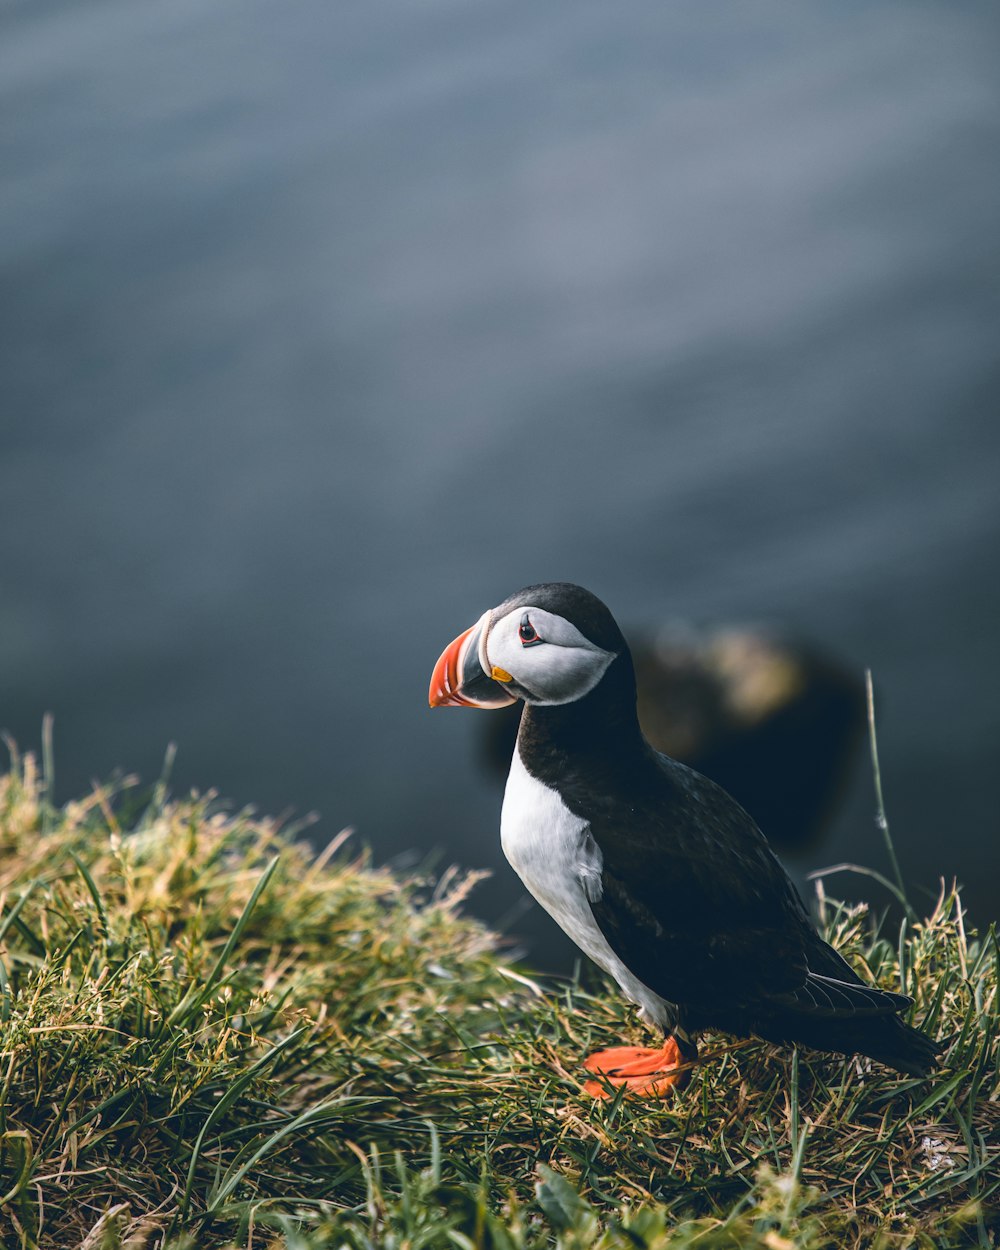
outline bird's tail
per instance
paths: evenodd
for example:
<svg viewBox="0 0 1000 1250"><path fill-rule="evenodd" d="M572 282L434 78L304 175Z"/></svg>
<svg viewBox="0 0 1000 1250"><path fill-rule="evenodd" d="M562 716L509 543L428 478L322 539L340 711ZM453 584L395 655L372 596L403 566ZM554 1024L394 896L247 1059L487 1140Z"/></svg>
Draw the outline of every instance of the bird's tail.
<svg viewBox="0 0 1000 1250"><path fill-rule="evenodd" d="M917 1077L927 1076L938 1064L938 1057L943 1047L919 1030L908 1025L896 1016L864 1021L833 1022L824 1045L842 1052L862 1054L906 1074Z"/></svg>
<svg viewBox="0 0 1000 1250"><path fill-rule="evenodd" d="M822 1019L815 1016L785 1013L773 1022L767 1021L761 1035L771 1040L790 1040L819 1049L845 1054L861 1054L911 1076L922 1077L927 1075L938 1065L938 1058L943 1046L920 1031L906 1024L895 1014L889 1014Z"/></svg>

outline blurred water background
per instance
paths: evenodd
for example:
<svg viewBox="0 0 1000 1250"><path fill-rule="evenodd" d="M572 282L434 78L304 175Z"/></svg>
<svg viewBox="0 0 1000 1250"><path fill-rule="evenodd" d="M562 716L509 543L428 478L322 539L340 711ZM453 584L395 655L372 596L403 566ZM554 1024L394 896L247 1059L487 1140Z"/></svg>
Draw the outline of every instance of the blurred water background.
<svg viewBox="0 0 1000 1250"><path fill-rule="evenodd" d="M549 921L518 912L522 893L498 851L499 790L475 765L475 714L426 710L428 672L445 642L520 584L575 579L601 594L626 626L651 631L669 620L764 622L803 634L877 676L884 787L906 875L926 887L957 874L978 920L1000 912L998 577L1000 434L1000 11L992 4L683 5L556 2L165 0L8 0L0 13L0 722L26 750L37 746L43 712L55 713L58 798L67 800L119 768L156 779L168 740L179 743L174 788L207 787L267 811L321 812L317 841L351 823L380 860L410 852L497 870L473 907L535 940L538 959L556 959ZM862 762L828 841L796 870L848 857L884 869L867 767Z"/></svg>

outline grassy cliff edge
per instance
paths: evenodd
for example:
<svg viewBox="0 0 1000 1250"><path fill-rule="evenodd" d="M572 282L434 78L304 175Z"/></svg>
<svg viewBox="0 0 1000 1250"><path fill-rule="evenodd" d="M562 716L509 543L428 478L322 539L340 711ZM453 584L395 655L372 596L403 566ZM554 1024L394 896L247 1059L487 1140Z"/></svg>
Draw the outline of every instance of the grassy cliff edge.
<svg viewBox="0 0 1000 1250"><path fill-rule="evenodd" d="M306 1250L348 1247L642 1250L997 1245L1000 1180L999 941L966 931L958 892L946 889L928 918L881 934L867 911L825 901L820 919L833 943L879 984L915 995L914 1020L949 1043L940 1074L920 1082L852 1061L717 1037L706 1039L704 1062L684 1094L657 1102L594 1103L581 1093L583 1054L615 1039L644 1036L615 992L539 982L504 960L492 935L460 911L474 880L451 870L437 882L397 879L336 840L319 857L266 820L219 811L210 796L168 801L160 790L138 811L127 787L105 788L56 812L32 757L17 758L0 781L0 1235L3 1247L109 1250L245 1246Z"/></svg>

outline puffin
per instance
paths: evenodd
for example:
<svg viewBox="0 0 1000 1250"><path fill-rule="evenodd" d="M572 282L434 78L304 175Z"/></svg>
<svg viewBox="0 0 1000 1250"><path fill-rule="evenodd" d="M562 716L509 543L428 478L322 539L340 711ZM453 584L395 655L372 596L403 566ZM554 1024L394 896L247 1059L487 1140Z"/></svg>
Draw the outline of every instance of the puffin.
<svg viewBox="0 0 1000 1250"><path fill-rule="evenodd" d="M496 709L520 700L524 705L502 805L500 836L503 853L529 892L586 955L612 978L662 1040L661 1046L614 1046L587 1056L585 1092L600 1099L619 1092L656 1097L686 1083L698 1058L697 1037L705 1029L848 1055L860 1054L910 1076L924 1077L936 1066L940 1045L902 1020L913 999L869 984L818 934L790 878L749 814L719 785L649 746L638 724L634 667L628 645L610 610L592 592L570 582L528 585L488 611L446 647L432 670L429 705Z"/></svg>

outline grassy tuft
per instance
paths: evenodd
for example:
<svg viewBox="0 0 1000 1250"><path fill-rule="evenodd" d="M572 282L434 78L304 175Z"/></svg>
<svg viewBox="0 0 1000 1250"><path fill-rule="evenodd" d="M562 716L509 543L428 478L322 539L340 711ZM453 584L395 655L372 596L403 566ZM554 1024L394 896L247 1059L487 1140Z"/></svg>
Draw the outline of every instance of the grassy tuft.
<svg viewBox="0 0 1000 1250"><path fill-rule="evenodd" d="M655 1102L594 1103L580 1093L582 1056L618 1039L647 1040L616 993L575 984L542 984L505 962L489 932L460 913L475 878L449 871L439 882L398 879L336 842L318 857L267 820L221 812L210 797L167 802L160 791L139 811L127 784L54 811L33 758L15 759L0 787L0 1231L4 1249L171 1250L237 1246L289 1250L491 1248L770 1250L995 1244L1000 1183L1000 1083L997 1072L1000 950L994 930L980 937L966 929L958 892L944 889L931 915L889 934L865 910L823 900L821 921L837 947L879 984L915 995L914 1018L948 1044L941 1073L927 1082L902 1078L874 1066L752 1042L707 1038L704 1061L684 1095Z"/></svg>

